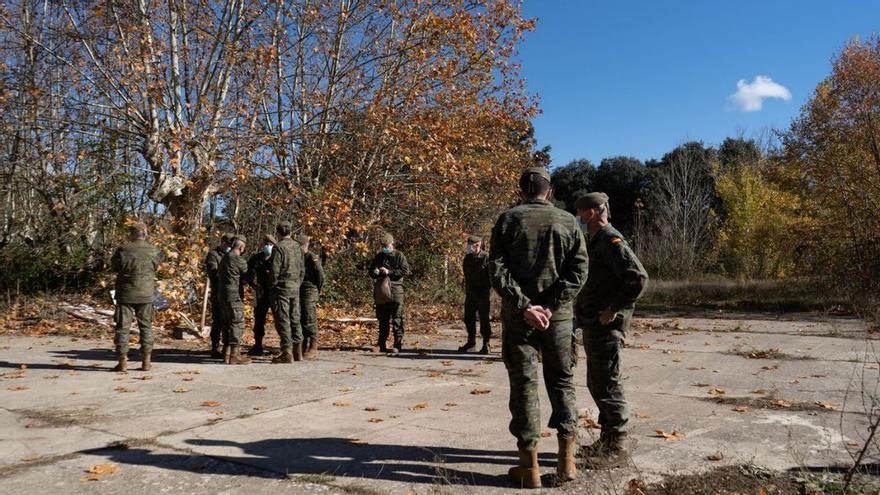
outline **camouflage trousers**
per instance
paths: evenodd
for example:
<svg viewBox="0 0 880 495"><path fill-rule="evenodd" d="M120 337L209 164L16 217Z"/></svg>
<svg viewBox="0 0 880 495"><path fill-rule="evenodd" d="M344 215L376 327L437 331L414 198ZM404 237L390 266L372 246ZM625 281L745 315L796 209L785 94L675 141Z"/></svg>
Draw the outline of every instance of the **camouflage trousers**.
<svg viewBox="0 0 880 495"><path fill-rule="evenodd" d="M117 304L114 315L115 331L115 344L117 352L121 354L127 353L129 348L129 332L133 318L136 318L138 327L140 332L140 343L142 352L149 352L153 349L152 321L154 313L154 307L152 302L148 303L133 304L121 302Z"/></svg>
<svg viewBox="0 0 880 495"><path fill-rule="evenodd" d="M242 301L225 301L223 306L224 312L224 343L230 345L240 345L244 330L244 305Z"/></svg>
<svg viewBox="0 0 880 495"><path fill-rule="evenodd" d="M463 318L467 332L468 342L474 342L476 339L476 328L477 318L479 315L480 329L480 333L483 338L487 339L491 337L490 308L490 302L489 297L466 295L464 307L464 316Z"/></svg>
<svg viewBox="0 0 880 495"><path fill-rule="evenodd" d="M300 305L299 290L298 288L290 295L276 294L274 298L273 311L273 315L275 319L275 327L279 335L281 349L289 349L295 344L302 344L303 335L300 318Z"/></svg>
<svg viewBox="0 0 880 495"><path fill-rule="evenodd" d="M210 296L212 320L211 324L210 337L213 347L217 347L221 341L226 342L225 339L224 332L225 324L223 320L225 314L224 305L218 294L212 289Z"/></svg>
<svg viewBox="0 0 880 495"><path fill-rule="evenodd" d="M403 301L395 301L375 306L379 330L378 342L380 347L385 347L389 334L392 330L395 338L403 338L404 334L404 305Z"/></svg>
<svg viewBox="0 0 880 495"><path fill-rule="evenodd" d="M568 438L577 433L577 414L574 381L572 367L572 321L553 321L547 331L538 331L529 326L518 311L504 311L502 318L502 356L509 375L510 387L509 407L512 417L508 429L517 439L517 446L521 449L535 449L541 434L539 397L538 354L542 354L543 375L552 410L548 426L557 430L559 435Z"/></svg>
<svg viewBox="0 0 880 495"><path fill-rule="evenodd" d="M317 337L318 330L317 319L317 305L319 294L317 287L304 284L300 290L301 316L301 325L304 338L312 338Z"/></svg>
<svg viewBox="0 0 880 495"><path fill-rule="evenodd" d="M611 335L607 327L589 327L584 329L584 342L587 358L587 386L599 410L598 422L604 431L621 432L627 432L629 413L628 407L624 394L622 378L620 371L622 340L619 336Z"/></svg>

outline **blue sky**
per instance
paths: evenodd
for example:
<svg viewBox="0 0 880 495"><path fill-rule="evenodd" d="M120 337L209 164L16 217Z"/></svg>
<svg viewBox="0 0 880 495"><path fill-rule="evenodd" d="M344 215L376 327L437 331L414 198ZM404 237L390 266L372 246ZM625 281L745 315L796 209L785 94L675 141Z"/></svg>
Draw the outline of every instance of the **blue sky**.
<svg viewBox="0 0 880 495"><path fill-rule="evenodd" d="M745 0L731 1L695 0L525 0L524 15L538 18L537 31L527 34L519 55L530 92L538 94L543 114L534 121L539 145L552 145L553 166L561 166L576 158L587 158L597 164L604 156L629 155L642 159L657 158L683 141L700 140L713 146L728 136L754 137L771 128L786 128L819 82L830 73L831 59L847 40L880 32L880 0ZM739 103L730 99L742 78L748 83ZM771 78L752 86L757 75ZM776 98L758 98L768 93Z"/></svg>

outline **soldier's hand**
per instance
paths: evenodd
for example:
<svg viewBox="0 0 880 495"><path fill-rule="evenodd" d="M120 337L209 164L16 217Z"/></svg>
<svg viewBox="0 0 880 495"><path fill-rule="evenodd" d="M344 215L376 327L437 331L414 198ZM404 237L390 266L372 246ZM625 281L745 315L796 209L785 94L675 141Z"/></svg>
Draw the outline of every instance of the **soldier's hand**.
<svg viewBox="0 0 880 495"><path fill-rule="evenodd" d="M379 269L379 270L381 274L385 275L389 274L389 270L387 268L383 267Z"/></svg>
<svg viewBox="0 0 880 495"><path fill-rule="evenodd" d="M546 313L544 308L537 306L531 306L525 310L523 314L525 321L534 328L540 331L545 331L549 328L550 320Z"/></svg>
<svg viewBox="0 0 880 495"><path fill-rule="evenodd" d="M608 308L601 312L599 316L599 321L601 325L606 326L611 324L617 317L618 313Z"/></svg>

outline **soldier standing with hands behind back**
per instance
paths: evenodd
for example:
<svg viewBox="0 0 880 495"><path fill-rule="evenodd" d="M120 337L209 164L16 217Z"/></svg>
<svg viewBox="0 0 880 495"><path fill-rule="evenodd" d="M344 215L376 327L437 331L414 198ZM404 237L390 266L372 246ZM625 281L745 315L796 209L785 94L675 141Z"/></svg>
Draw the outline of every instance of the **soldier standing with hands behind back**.
<svg viewBox="0 0 880 495"><path fill-rule="evenodd" d="M278 241L272 251L272 275L274 304L273 315L275 319L275 326L280 338L281 353L272 359L273 364L290 363L303 360L302 349L302 329L300 319L300 288L304 275L303 253L299 244L291 238L292 227L289 221L281 221L276 228L276 237Z"/></svg>
<svg viewBox="0 0 880 495"><path fill-rule="evenodd" d="M538 391L538 354L542 352L544 379L552 408L549 426L558 430L558 447L557 477L562 481L573 480L576 474L574 459L577 430L577 415L572 365L573 301L587 276L587 259L584 239L577 221L572 215L554 206L549 200L552 195L550 176L542 166L525 169L520 179L521 204L504 212L497 221L492 231L489 259L489 268L493 286L502 298L502 356L509 375L511 421L508 429L516 437L520 463L509 470L509 477L522 487L541 488L537 448L541 430Z"/></svg>
<svg viewBox="0 0 880 495"><path fill-rule="evenodd" d="M463 271L465 288L464 321L467 332L467 342L458 349L461 352L466 352L474 349L476 345L476 328L477 316L479 316L482 345L479 354L488 354L490 350L491 327L490 322L490 300L491 284L488 267L488 253L482 250L482 238L474 235L468 237L467 244L467 252L463 261Z"/></svg>
<svg viewBox="0 0 880 495"><path fill-rule="evenodd" d="M628 420L628 412L620 370L621 348L632 318L635 303L647 284L648 276L642 265L621 234L609 224L608 195L597 191L580 198L575 203L578 219L588 233L589 275L586 283L578 296L575 307L578 326L583 329L587 360L587 382L588 388L599 410L600 438L595 443L582 449L580 454L586 457L586 464L593 469L621 467L628 458L626 443Z"/></svg>
<svg viewBox="0 0 880 495"><path fill-rule="evenodd" d="M309 250L310 246L310 237L301 234L297 239L302 249L305 269L303 281L300 290L301 316L301 323L303 334L304 359L313 359L317 358L318 347L317 302L324 284L324 272L319 258Z"/></svg>
<svg viewBox="0 0 880 495"><path fill-rule="evenodd" d="M265 334L265 324L268 313L273 304L272 277L271 270L272 252L277 241L272 235L266 235L260 251L252 255L248 261L248 272L247 279L255 285L254 325L253 329L255 344L249 351L247 355L256 356L264 355L263 341Z"/></svg>
<svg viewBox="0 0 880 495"><path fill-rule="evenodd" d="M152 322L154 311L154 299L156 272L162 259L162 255L159 249L146 241L147 229L145 224L139 222L129 226L129 242L117 248L111 259L111 267L116 274L115 295L116 305L114 317L115 327L115 344L119 362L113 371L127 372L127 354L129 346L129 332L132 322L132 317L136 318L139 330L142 359L142 371L151 370L151 355L153 347Z"/></svg>

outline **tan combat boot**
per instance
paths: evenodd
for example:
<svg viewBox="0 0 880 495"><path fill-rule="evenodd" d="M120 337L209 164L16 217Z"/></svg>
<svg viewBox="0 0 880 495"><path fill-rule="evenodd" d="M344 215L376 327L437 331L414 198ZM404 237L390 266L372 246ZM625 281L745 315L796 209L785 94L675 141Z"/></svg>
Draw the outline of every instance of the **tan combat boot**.
<svg viewBox="0 0 880 495"><path fill-rule="evenodd" d="M226 364L240 365L247 364L251 362L250 358L241 355L240 350L240 346L236 345L230 345L229 358Z"/></svg>
<svg viewBox="0 0 880 495"><path fill-rule="evenodd" d="M231 354L231 348L228 344L224 344L223 349L223 354L224 364L230 364Z"/></svg>
<svg viewBox="0 0 880 495"><path fill-rule="evenodd" d="M303 359L303 347L302 343L298 343L293 345L292 350L292 354L294 362L295 361L302 361Z"/></svg>
<svg viewBox="0 0 880 495"><path fill-rule="evenodd" d="M576 478L577 472L574 457L575 450L577 445L576 440L576 435L571 435L573 436L566 438L558 435L558 444L559 448L558 453L557 478L562 482L571 481Z"/></svg>
<svg viewBox="0 0 880 495"><path fill-rule="evenodd" d="M113 371L118 372L127 372L127 355L123 353L118 353L118 363L113 369Z"/></svg>
<svg viewBox="0 0 880 495"><path fill-rule="evenodd" d="M152 350L143 351L142 360L142 366L141 371L151 371L151 364Z"/></svg>
<svg viewBox="0 0 880 495"><path fill-rule="evenodd" d="M288 364L293 362L293 357L291 347L287 347L282 349L280 354L276 356L272 360L272 364Z"/></svg>
<svg viewBox="0 0 880 495"><path fill-rule="evenodd" d="M308 360L312 360L317 358L318 352L318 343L317 336L308 339L308 345L306 350L304 354L304 358Z"/></svg>
<svg viewBox="0 0 880 495"><path fill-rule="evenodd" d="M609 432L607 439L607 444L597 453L586 458L585 461L585 466L591 469L610 469L623 467L629 462L629 453L626 445L627 439L627 434L622 432Z"/></svg>
<svg viewBox="0 0 880 495"><path fill-rule="evenodd" d="M510 468L508 474L510 479L519 486L523 488L541 488L542 486L537 451L536 449L519 449L519 465L515 467Z"/></svg>

